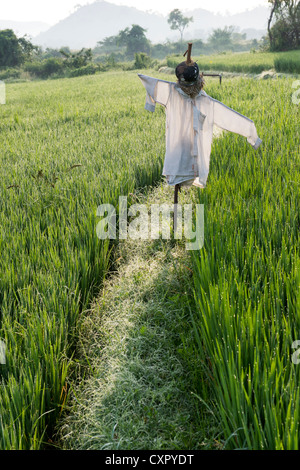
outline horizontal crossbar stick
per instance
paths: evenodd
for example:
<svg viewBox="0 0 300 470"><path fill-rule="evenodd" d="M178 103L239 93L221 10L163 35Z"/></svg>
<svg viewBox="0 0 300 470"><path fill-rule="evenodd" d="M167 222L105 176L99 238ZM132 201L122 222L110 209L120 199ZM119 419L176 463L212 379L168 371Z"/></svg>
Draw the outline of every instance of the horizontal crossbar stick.
<svg viewBox="0 0 300 470"><path fill-rule="evenodd" d="M222 75L220 74L213 74L203 73L203 77L204 76L219 77L220 81L220 85L222 82Z"/></svg>

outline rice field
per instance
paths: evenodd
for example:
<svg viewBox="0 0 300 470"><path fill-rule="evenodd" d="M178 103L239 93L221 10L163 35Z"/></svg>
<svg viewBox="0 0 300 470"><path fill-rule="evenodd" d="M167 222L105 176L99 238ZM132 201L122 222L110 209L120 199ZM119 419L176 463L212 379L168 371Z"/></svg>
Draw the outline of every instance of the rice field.
<svg viewBox="0 0 300 470"><path fill-rule="evenodd" d="M45 442L53 424L63 409L67 393L66 374L76 335L76 327L101 283L109 264L111 246L96 237L97 206L103 202L117 204L119 194L129 194L135 189L151 183L160 177L163 154L164 135L159 120L151 126L153 131L145 138L144 130L149 124L150 115L142 112L141 102L143 93L139 89L136 74L117 74L109 73L104 76L7 85L6 105L0 106L1 158L0 242L1 246L0 275L0 339L6 343L6 364L1 366L0 405L0 449L37 449Z"/></svg>
<svg viewBox="0 0 300 470"><path fill-rule="evenodd" d="M207 56L203 55L194 58L202 71L218 71L242 73L259 74L264 71L272 69L280 73L300 73L300 50L274 53L266 52L259 52L251 53L247 52L241 53L233 53L215 54ZM168 60L168 66L175 68L180 61L181 57L171 56Z"/></svg>
<svg viewBox="0 0 300 470"><path fill-rule="evenodd" d="M46 445L58 418L63 414L68 394L68 370L76 344L77 331L113 260L114 246L99 240L96 235L97 207L103 202L117 205L119 195L127 195L160 179L164 154L165 111L158 107L154 116L144 110L145 94L135 72L108 73L88 77L6 85L6 104L0 106L0 153L1 165L0 238L1 248L0 271L0 338L6 343L6 363L0 366L0 449L38 449ZM195 337L195 348L211 380L217 416L222 424L226 448L299 449L299 366L291 361L292 343L300 338L299 259L299 105L292 103L293 80L255 81L245 78L225 79L221 87L211 79L206 86L208 93L254 120L263 143L256 153L242 137L226 134L214 143L208 186L204 191L196 191L196 201L205 205L205 244L201 252L192 252L193 264L194 300L191 312Z"/></svg>
<svg viewBox="0 0 300 470"><path fill-rule="evenodd" d="M238 137L227 135L215 142L214 154L207 189L198 195L205 208L205 244L201 253L193 252L195 306L192 312L199 352L211 378L217 411L223 430L227 449L299 450L300 410L299 391L300 371L294 342L300 340L300 275L299 236L300 168L299 105L294 104L292 98L292 80L269 81L267 85L242 79L225 84L225 100L229 105L254 119L263 144L255 153Z"/></svg>

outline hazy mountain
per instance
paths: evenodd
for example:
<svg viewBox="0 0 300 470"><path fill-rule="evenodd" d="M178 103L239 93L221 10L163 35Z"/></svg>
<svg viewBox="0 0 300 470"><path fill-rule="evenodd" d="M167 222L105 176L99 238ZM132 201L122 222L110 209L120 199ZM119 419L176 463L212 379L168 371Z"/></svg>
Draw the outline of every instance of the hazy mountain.
<svg viewBox="0 0 300 470"><path fill-rule="evenodd" d="M207 39L212 30L218 28L223 28L232 25L236 27L237 31L244 32L248 33L247 37L250 39L255 38L259 38L266 33L269 11L269 7L257 7L257 8L233 15L225 15L217 14L201 9L197 9L187 12L187 16L192 16L194 20L185 36L193 38L198 36L202 39ZM254 30L257 30L256 35Z"/></svg>
<svg viewBox="0 0 300 470"><path fill-rule="evenodd" d="M245 28L240 31L241 33L245 33L248 40L256 39L258 40L267 35L267 30L265 29L259 29L249 28Z"/></svg>
<svg viewBox="0 0 300 470"><path fill-rule="evenodd" d="M138 24L147 30L147 37L152 41L163 41L169 31L167 19L156 14L150 14L131 7L120 6L103 1L99 1L92 4L84 6L78 9L68 17L52 27L47 31L40 34L34 38L34 43L42 46L53 47L68 46L71 48L92 47L96 46L96 43L106 37L115 35L121 30L132 24Z"/></svg>
<svg viewBox="0 0 300 470"><path fill-rule="evenodd" d="M179 39L179 33L171 30L167 22L167 17L153 13L147 13L131 7L120 6L104 1L98 1L91 4L80 7L72 14L47 30L33 38L33 42L44 47L50 47L57 48L63 46L68 46L73 49L78 49L84 47L95 47L97 42L109 36L115 35L121 30L134 24L138 24L147 30L147 36L153 43L162 42L168 39L174 40ZM265 7L261 7L235 15L227 15L215 14L203 9L184 11L185 16L193 16L194 21L189 26L184 35L185 39L196 38L206 39L212 30L219 27L234 25L238 30L242 31L247 28L251 33L252 37L257 37L254 30L266 30L269 9Z"/></svg>
<svg viewBox="0 0 300 470"><path fill-rule="evenodd" d="M18 37L24 36L26 34L31 37L34 37L40 33L49 29L50 25L46 23L34 21L32 22L22 22L6 20L0 20L0 30L8 29L12 29Z"/></svg>
<svg viewBox="0 0 300 470"><path fill-rule="evenodd" d="M238 26L242 29L250 28L261 29L267 30L267 25L270 9L262 6L263 7L258 7L251 10L248 10L242 13L236 14L231 16L232 21Z"/></svg>

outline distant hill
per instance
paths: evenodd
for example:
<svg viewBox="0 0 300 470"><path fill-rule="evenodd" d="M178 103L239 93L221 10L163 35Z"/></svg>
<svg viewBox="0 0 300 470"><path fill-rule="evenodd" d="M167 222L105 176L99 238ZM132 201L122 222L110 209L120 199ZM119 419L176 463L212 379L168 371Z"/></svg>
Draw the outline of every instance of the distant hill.
<svg viewBox="0 0 300 470"><path fill-rule="evenodd" d="M40 33L49 29L50 25L46 23L42 22L32 21L34 22L22 22L6 20L0 20L0 30L8 29L12 29L18 37L24 36L26 34L32 38L36 36Z"/></svg>
<svg viewBox="0 0 300 470"><path fill-rule="evenodd" d="M257 7L251 10L248 10L244 12L232 15L232 21L242 29L250 28L261 29L267 29L267 25L270 9L267 7L260 6L262 7Z"/></svg>
<svg viewBox="0 0 300 470"><path fill-rule="evenodd" d="M269 7L257 7L257 8L233 15L225 15L217 14L201 9L197 9L187 12L187 16L192 16L194 20L186 34L187 38L191 37L192 38L199 37L202 39L207 39L213 29L220 28L227 26L233 25L241 32L246 32L250 35L246 36L250 39L255 38L259 38L266 33L269 14Z"/></svg>
<svg viewBox="0 0 300 470"><path fill-rule="evenodd" d="M58 48L64 46L68 46L73 49L79 49L83 47L95 47L97 42L109 36L115 35L121 30L134 24L138 24L147 30L147 37L154 43L163 42L167 39L174 40L179 39L179 33L171 30L167 22L167 17L153 13L147 13L131 7L120 6L104 1L99 1L80 7L72 14L47 30L35 36L33 42L44 47ZM266 7L261 7L239 14L226 16L213 13L203 9L199 9L183 12L188 16L193 16L194 20L184 34L185 39L194 38L206 39L212 30L219 27L234 25L242 32L246 29L251 32L252 37L261 37L261 31L266 31L269 9Z"/></svg>
<svg viewBox="0 0 300 470"><path fill-rule="evenodd" d="M167 23L167 19L156 14L150 14L131 7L120 6L103 1L104 2L97 2L81 7L69 16L52 27L47 31L40 34L35 37L33 42L38 45L56 48L58 47L65 46L76 49L83 47L95 47L97 42L109 36L115 35L121 30L132 24L138 24L147 30L147 37L152 41L163 41L169 31L169 27Z"/></svg>

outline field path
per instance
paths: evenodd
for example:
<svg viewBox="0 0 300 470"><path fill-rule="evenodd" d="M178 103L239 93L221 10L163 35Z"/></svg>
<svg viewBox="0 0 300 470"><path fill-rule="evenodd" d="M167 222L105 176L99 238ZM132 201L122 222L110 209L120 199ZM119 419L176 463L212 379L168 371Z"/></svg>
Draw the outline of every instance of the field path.
<svg viewBox="0 0 300 470"><path fill-rule="evenodd" d="M207 426L213 426L211 417L207 416L207 411L192 392L197 391L197 384L201 375L201 364L197 364L192 346L192 329L188 307L192 287L189 255L181 245L168 240L126 240L118 246L118 270L106 282L90 313L85 319L81 329L80 354L87 370L86 378L74 390L72 403L62 428L63 443L68 449L193 449L207 447ZM171 188L161 187L156 192L157 202L167 200L172 194ZM151 202L156 197L152 193Z"/></svg>

